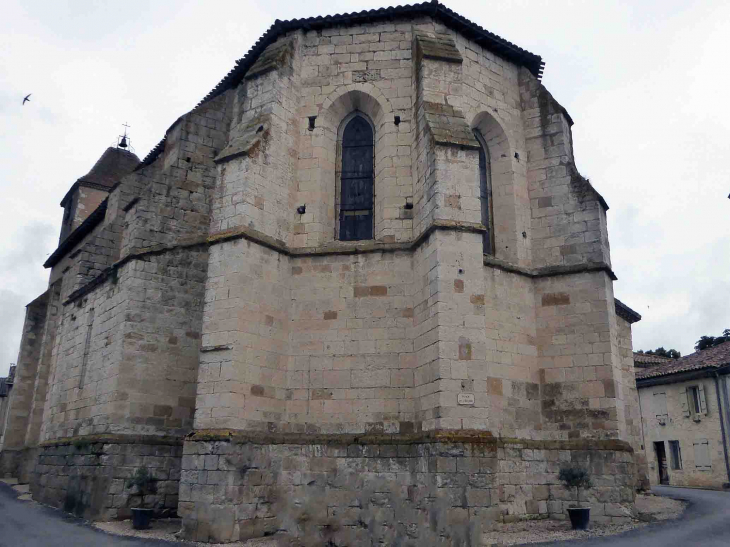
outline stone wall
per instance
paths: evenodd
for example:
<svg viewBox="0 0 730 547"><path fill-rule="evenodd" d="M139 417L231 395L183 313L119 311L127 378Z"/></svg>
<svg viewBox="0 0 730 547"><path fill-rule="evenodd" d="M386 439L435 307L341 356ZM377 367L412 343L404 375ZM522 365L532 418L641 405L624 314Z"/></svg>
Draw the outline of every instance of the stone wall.
<svg viewBox="0 0 730 547"><path fill-rule="evenodd" d="M630 447L620 441L596 442L550 442L492 438L481 434L449 435L349 436L307 436L200 432L185 442L181 476L179 512L184 519L184 537L204 542L230 542L282 532L301 538L306 545L338 544L363 545L375 536L393 544L408 539L430 546L447 537L452 545L467 544L495 522L552 517L565 519L565 509L573 503L575 494L557 484L556 476L561 465L576 462L592 471L595 487L582 495L594 522L626 522L633 512L633 456Z"/></svg>
<svg viewBox="0 0 730 547"><path fill-rule="evenodd" d="M4 432L2 449L4 454L0 458L6 458L15 462L15 458L5 454L10 450L18 450L24 448L28 428L30 424L31 414L35 399L35 389L37 377L41 368L39 363L43 347L43 338L49 305L49 290L27 305L16 372L15 383L9 396L7 425ZM10 463L3 466L8 468Z"/></svg>
<svg viewBox="0 0 730 547"><path fill-rule="evenodd" d="M95 436L85 436L46 443L37 449L36 462L31 481L31 492L35 500L87 519L99 520L131 518L130 508L140 506L142 500L137 490L128 484L128 479L141 467L145 467L155 480L155 492L145 497L144 502L145 507L154 509L157 515L173 515L177 512L181 456L182 452L181 441L171 438Z"/></svg>

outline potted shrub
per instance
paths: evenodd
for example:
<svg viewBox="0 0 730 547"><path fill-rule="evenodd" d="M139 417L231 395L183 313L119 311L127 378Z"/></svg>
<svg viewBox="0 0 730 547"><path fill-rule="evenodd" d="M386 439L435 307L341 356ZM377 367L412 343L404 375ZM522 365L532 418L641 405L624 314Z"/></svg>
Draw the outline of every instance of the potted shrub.
<svg viewBox="0 0 730 547"><path fill-rule="evenodd" d="M587 528L590 518L590 508L581 507L580 498L580 493L581 489L590 489L592 485L590 474L587 470L577 466L571 465L566 465L560 469L558 477L567 490L576 489L577 499L577 507L568 508L572 528L578 530L583 530Z"/></svg>
<svg viewBox="0 0 730 547"><path fill-rule="evenodd" d="M145 497L156 492L156 479L151 475L146 467L139 467L127 482L128 488L135 488L141 499L138 507L131 508L133 528L137 530L148 529L153 512L153 508L145 508Z"/></svg>

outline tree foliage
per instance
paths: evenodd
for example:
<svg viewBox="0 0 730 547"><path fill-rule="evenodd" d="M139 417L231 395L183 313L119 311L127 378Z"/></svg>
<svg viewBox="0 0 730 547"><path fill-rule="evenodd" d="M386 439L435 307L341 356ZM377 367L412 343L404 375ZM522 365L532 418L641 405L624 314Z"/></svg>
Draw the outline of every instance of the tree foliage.
<svg viewBox="0 0 730 547"><path fill-rule="evenodd" d="M141 507L144 508L144 497L150 494L156 493L157 489L157 481L148 470L146 467L139 467L132 476L127 480L127 488L136 488L138 493L141 498L140 503Z"/></svg>
<svg viewBox="0 0 730 547"><path fill-rule="evenodd" d="M646 351L640 350L636 353L638 353L676 359L681 357L681 353L675 349L671 349L667 350L662 346L654 350L650 350Z"/></svg>
<svg viewBox="0 0 730 547"><path fill-rule="evenodd" d="M714 347L723 343L730 341L730 329L725 329L721 335L716 337L714 336L702 336L697 342L694 348L695 350L699 351Z"/></svg>

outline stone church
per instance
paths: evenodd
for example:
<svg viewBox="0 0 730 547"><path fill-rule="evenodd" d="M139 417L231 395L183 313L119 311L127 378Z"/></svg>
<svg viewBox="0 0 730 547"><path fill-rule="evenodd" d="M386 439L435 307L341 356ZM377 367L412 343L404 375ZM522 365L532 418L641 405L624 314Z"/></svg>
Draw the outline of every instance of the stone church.
<svg viewBox="0 0 730 547"><path fill-rule="evenodd" d="M182 516L184 538L223 543L285 531L318 545L365 545L363 538L391 545L460 545L491 522L529 518L562 517L574 497L557 482L558 467L569 461L590 469L595 487L586 493L595 521L623 520L631 516L635 492L647 479L632 353L631 324L641 317L614 297L605 200L574 166L570 116L541 83L542 59L434 2L275 23L196 108L178 118L143 161L122 147L111 148L66 192L59 245L44 264L50 271L49 289L29 304L3 438L0 472L29 482L34 499L92 519L126 518L137 500L125 480L143 466L156 478L156 491L148 501L159 511Z"/></svg>

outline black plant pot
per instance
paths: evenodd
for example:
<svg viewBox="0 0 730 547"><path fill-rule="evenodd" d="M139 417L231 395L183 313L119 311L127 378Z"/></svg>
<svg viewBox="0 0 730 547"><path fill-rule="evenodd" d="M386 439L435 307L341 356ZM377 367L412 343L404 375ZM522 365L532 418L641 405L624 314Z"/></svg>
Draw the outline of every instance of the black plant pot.
<svg viewBox="0 0 730 547"><path fill-rule="evenodd" d="M572 529L577 530L585 530L589 524L590 518L590 508L568 508L567 510L569 514L570 522L571 520Z"/></svg>
<svg viewBox="0 0 730 547"><path fill-rule="evenodd" d="M132 522L134 530L141 530L148 529L149 527L153 511L152 509L132 508Z"/></svg>

